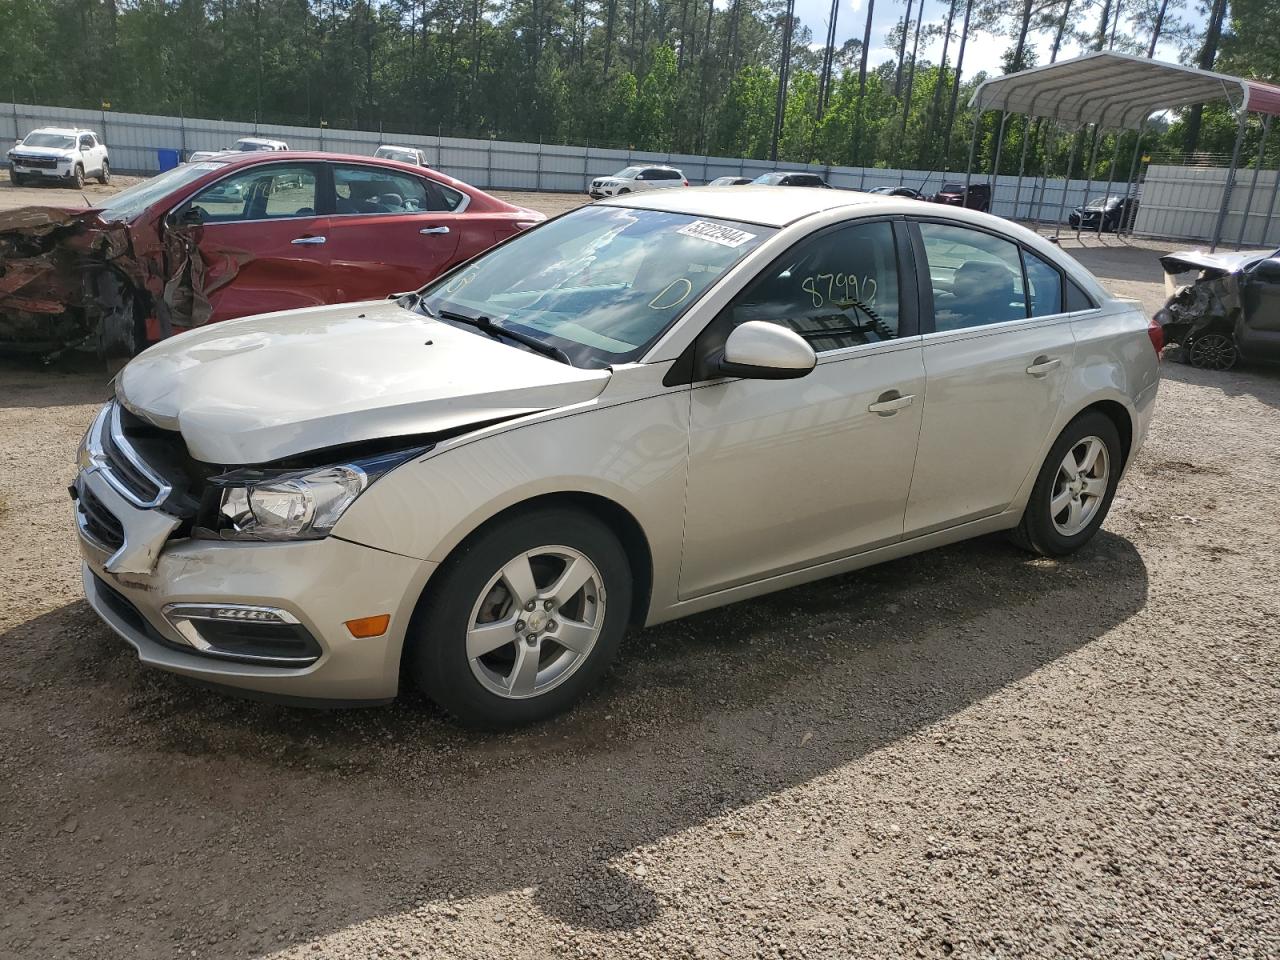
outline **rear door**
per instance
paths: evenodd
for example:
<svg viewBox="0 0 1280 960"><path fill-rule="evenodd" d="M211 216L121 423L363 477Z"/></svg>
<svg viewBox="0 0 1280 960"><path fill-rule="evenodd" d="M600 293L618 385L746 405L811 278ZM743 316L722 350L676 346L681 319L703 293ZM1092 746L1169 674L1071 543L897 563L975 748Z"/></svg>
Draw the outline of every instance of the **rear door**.
<svg viewBox="0 0 1280 960"><path fill-rule="evenodd" d="M1025 275L1020 245L996 234L953 223L922 221L914 224L918 256L928 280L922 292L934 302L922 312L927 399L904 527L908 537L1000 513L1009 506L1030 471L1039 467L1038 459L1054 423L1076 350L1070 315L1063 306L1063 278L1056 268L1027 251Z"/></svg>
<svg viewBox="0 0 1280 960"><path fill-rule="evenodd" d="M185 326L274 311L332 303L327 243L330 220L318 213L320 165L315 163L282 162L256 164L236 171L200 191L171 213L174 233L193 241L200 255L184 264L170 263L171 285L196 291L194 302L175 311L175 323ZM184 219L199 217L199 225L183 226ZM170 244L170 261L180 256Z"/></svg>
<svg viewBox="0 0 1280 960"><path fill-rule="evenodd" d="M353 163L327 163L332 176L332 211L329 251L337 302L378 298L422 286L454 263L461 233L466 227L467 196L431 179L386 167Z"/></svg>
<svg viewBox="0 0 1280 960"><path fill-rule="evenodd" d="M1237 343L1246 357L1253 359L1280 360L1280 259L1269 259L1260 262L1245 273L1241 280L1242 313L1235 332Z"/></svg>

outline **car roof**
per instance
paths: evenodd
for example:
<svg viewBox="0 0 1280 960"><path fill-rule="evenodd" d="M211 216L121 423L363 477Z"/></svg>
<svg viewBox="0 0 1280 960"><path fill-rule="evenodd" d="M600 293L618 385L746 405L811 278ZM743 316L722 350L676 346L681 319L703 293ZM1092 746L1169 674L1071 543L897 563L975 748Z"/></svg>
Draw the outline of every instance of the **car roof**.
<svg viewBox="0 0 1280 960"><path fill-rule="evenodd" d="M391 149L409 152L421 152L421 148L386 143L378 145L380 146L376 149Z"/></svg>
<svg viewBox="0 0 1280 960"><path fill-rule="evenodd" d="M605 200L600 203L615 206L625 206L754 223L767 226L781 227L817 213L843 206L856 207L883 202L876 196L850 191L835 191L828 189L749 184L729 193L700 187L668 191L649 191Z"/></svg>
<svg viewBox="0 0 1280 960"><path fill-rule="evenodd" d="M27 135L35 133L53 133L67 135L92 134L96 136L95 131L86 128L46 126L33 129Z"/></svg>

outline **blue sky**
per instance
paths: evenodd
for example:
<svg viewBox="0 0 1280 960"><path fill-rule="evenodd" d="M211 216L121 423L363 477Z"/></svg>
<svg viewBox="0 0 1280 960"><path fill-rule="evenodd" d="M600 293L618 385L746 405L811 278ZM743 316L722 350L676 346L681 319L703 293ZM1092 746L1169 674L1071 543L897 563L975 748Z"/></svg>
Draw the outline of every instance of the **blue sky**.
<svg viewBox="0 0 1280 960"><path fill-rule="evenodd" d="M999 73L1002 53L1014 43L1011 37L971 32L965 56L964 72L967 77L980 70ZM870 65L877 65L888 59L896 59L896 48L887 47L885 38L904 14L906 0L875 0ZM796 0L796 13L820 44L825 40L826 22L831 0ZM865 24L865 0L841 0L837 31L839 42L856 35L860 40ZM948 6L947 0L926 0L924 10L925 24L944 25ZM935 62L940 58L942 41L940 36L928 46L922 36L920 57ZM1040 63L1048 63L1052 35L1046 34L1031 38L1040 51ZM1157 48L1157 58L1176 62L1178 54L1174 45L1160 44ZM1058 59L1065 59L1083 52L1078 46L1065 43ZM1095 23L1100 11L1096 8L1085 16L1089 23ZM953 62L956 46L954 42L947 58ZM1182 15L1203 19L1203 15L1188 12ZM1122 14L1121 23L1124 31L1127 19ZM958 33L960 12L955 27Z"/></svg>

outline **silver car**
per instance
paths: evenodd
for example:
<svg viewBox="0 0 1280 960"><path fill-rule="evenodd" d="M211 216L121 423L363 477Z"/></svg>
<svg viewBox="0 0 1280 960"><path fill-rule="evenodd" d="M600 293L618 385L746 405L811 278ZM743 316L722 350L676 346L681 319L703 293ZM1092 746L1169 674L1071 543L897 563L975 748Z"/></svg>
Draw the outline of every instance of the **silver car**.
<svg viewBox="0 0 1280 960"><path fill-rule="evenodd" d="M678 168L662 165L638 165L627 167L612 176L594 178L588 188L589 195L596 199L671 188L688 187L689 182Z"/></svg>
<svg viewBox="0 0 1280 960"><path fill-rule="evenodd" d="M129 363L84 440L73 494L88 602L149 664L215 684L289 701L366 702L393 699L404 675L466 724L500 726L535 721L570 706L602 677L629 626L649 625L978 535L1007 530L1020 545L1053 557L1077 551L1095 535L1152 416L1159 371L1150 327L1136 302L1113 298L1073 259L1033 233L990 215L850 192L750 187L653 193L586 206L514 237L409 295L222 322L163 341Z"/></svg>

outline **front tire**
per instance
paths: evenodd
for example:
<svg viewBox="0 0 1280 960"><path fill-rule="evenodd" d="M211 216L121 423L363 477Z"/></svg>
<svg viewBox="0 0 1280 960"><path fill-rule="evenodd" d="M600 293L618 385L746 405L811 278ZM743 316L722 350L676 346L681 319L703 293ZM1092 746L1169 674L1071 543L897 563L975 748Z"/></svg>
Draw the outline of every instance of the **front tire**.
<svg viewBox="0 0 1280 960"><path fill-rule="evenodd" d="M85 180L84 169L82 165L77 164L74 169L71 178L72 185L77 189L83 188Z"/></svg>
<svg viewBox="0 0 1280 960"><path fill-rule="evenodd" d="M108 161L105 158L102 163L102 166L97 178L99 183L103 185L109 185L111 180L111 174Z"/></svg>
<svg viewBox="0 0 1280 960"><path fill-rule="evenodd" d="M497 521L465 542L440 568L411 626L407 659L410 674L422 691L466 726L493 729L508 728L543 720L570 707L598 682L614 658L629 619L633 580L627 556L616 536L594 516L566 508L548 508Z"/></svg>
<svg viewBox="0 0 1280 960"><path fill-rule="evenodd" d="M1061 557L1077 551L1093 538L1107 515L1117 487L1122 466L1122 452L1118 431L1110 418L1097 410L1083 412L1067 425L1051 449L1041 469L1019 525L1013 533L1015 543L1027 550L1051 557Z"/></svg>

